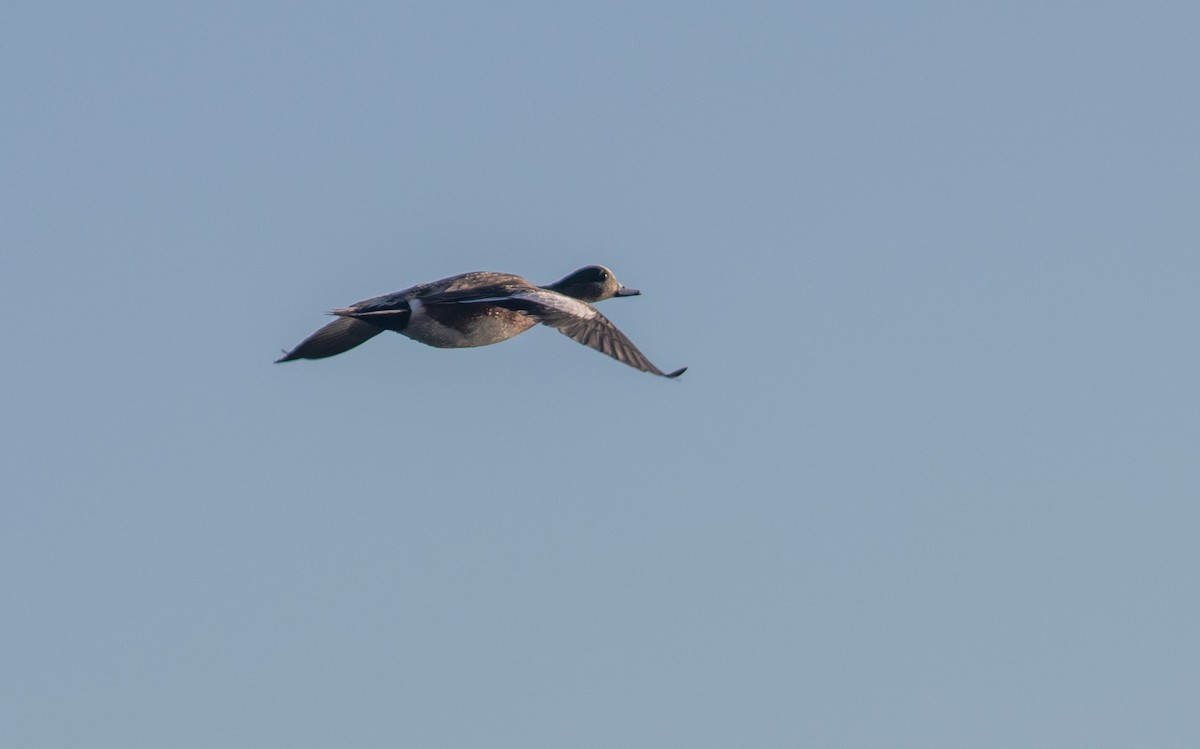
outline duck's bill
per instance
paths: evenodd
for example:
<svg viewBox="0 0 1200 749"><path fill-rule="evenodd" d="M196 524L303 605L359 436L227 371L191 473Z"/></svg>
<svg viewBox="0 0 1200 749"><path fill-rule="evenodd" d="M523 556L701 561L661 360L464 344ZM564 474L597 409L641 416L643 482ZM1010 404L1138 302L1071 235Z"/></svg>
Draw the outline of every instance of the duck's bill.
<svg viewBox="0 0 1200 749"><path fill-rule="evenodd" d="M622 286L619 290L615 292L615 296L619 297L640 295L641 294L640 290L630 288Z"/></svg>

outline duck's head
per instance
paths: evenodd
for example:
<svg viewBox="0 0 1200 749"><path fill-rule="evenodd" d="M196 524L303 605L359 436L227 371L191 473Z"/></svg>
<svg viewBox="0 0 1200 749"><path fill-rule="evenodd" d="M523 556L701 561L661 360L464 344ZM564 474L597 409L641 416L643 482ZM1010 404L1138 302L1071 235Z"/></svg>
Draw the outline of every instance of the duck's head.
<svg viewBox="0 0 1200 749"><path fill-rule="evenodd" d="M640 291L622 286L613 273L604 266L594 265L579 269L560 280L544 288L587 302L601 301L616 296L631 296L640 294Z"/></svg>

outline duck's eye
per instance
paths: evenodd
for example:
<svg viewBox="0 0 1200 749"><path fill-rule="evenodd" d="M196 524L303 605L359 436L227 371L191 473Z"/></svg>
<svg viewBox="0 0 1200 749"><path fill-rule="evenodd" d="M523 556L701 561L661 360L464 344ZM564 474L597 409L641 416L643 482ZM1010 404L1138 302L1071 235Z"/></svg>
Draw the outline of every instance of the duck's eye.
<svg viewBox="0 0 1200 749"><path fill-rule="evenodd" d="M609 276L608 272L604 271L600 271L599 276L600 280L604 281L604 280L608 280Z"/></svg>

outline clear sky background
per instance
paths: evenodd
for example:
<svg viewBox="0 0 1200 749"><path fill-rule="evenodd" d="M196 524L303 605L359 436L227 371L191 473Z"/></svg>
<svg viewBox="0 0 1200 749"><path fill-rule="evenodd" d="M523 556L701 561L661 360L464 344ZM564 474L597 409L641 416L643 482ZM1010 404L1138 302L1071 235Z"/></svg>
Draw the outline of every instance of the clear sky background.
<svg viewBox="0 0 1200 749"><path fill-rule="evenodd" d="M0 400L0 740L8 747L1194 747L1200 745L1200 353L1200 6L1195 3L681 3L606 2L16 3L0 6L0 298L4 312ZM498 346L446 352L388 333L334 360L271 363L345 303L472 269L514 272L546 284L587 263L604 263L644 295L601 306L660 368L691 367L674 383L638 373L542 327Z"/></svg>

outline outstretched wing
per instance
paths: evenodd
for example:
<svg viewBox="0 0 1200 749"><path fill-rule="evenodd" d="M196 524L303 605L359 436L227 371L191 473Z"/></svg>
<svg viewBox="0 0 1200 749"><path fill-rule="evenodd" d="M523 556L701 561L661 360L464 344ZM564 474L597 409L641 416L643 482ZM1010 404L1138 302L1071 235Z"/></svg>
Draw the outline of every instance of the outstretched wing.
<svg viewBox="0 0 1200 749"><path fill-rule="evenodd" d="M589 304L546 289L522 290L511 297L477 300L520 311L533 317L543 324L554 328L576 341L642 371L670 378L677 377L685 371L685 367L670 373L665 373L651 363L615 325Z"/></svg>
<svg viewBox="0 0 1200 749"><path fill-rule="evenodd" d="M292 350L276 361L276 363L300 359L317 359L332 356L351 349L382 332L385 328L349 317L340 317L326 325L305 339Z"/></svg>

